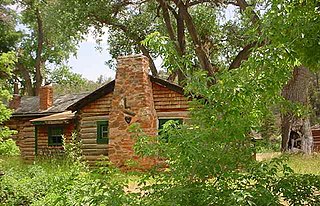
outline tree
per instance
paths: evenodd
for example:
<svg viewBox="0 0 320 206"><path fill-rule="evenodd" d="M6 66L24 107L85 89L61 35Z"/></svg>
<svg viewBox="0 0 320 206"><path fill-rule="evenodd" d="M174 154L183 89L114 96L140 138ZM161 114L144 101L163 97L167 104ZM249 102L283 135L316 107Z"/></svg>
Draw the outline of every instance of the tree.
<svg viewBox="0 0 320 206"><path fill-rule="evenodd" d="M78 93L91 92L93 91L102 85L110 81L110 79L104 79L102 75L100 76L96 82L92 81L89 80L85 78L80 74L75 73L71 71L71 68L65 65L62 66L54 69L49 73L48 78L48 80L47 78L48 83L52 83L54 88L55 94L63 94Z"/></svg>
<svg viewBox="0 0 320 206"><path fill-rule="evenodd" d="M13 5L19 9L19 12L14 15L11 15L12 22L17 22L27 28L21 31L15 31L15 24L13 23L11 27L12 33L17 33L19 38L15 38L16 41L14 45L11 45L11 49L16 51L18 59L13 73L12 82L19 83L22 90L20 93L30 95L37 95L40 87L46 77L46 74L49 70L47 66L49 64L60 65L64 59L68 58L70 54L75 52L77 43L82 38L74 34L71 38L63 33L59 33L55 26L57 26L55 20L56 10L54 10L55 1L27 0L19 0L17 1L6 1L6 4L2 3L3 7L4 8L11 11L6 5ZM10 35L6 33L4 38L9 38Z"/></svg>
<svg viewBox="0 0 320 206"><path fill-rule="evenodd" d="M8 79L11 75L12 73L11 72L14 66L16 59L16 58L13 52L9 52L7 53L0 53L0 73L6 74L8 78L1 78L0 81L0 90L1 88L0 97L0 141L2 141L4 137L5 138L9 137L12 133L12 131L10 131L8 127L4 126L3 123L10 118L11 114L11 110L6 107L8 106L3 103L5 102L9 102L9 101L11 97L10 93L8 89Z"/></svg>
<svg viewBox="0 0 320 206"><path fill-rule="evenodd" d="M320 20L319 17L319 3L316 1L279 1L275 0L269 2L272 6L266 15L265 30L270 41L276 45L285 45L287 54L288 52L296 61L296 66L293 72L293 77L284 88L283 93L284 98L291 102L308 107L309 103L308 98L308 92L309 84L311 81L311 74L309 70L316 71L319 67L319 59L314 54L320 52L319 39ZM312 151L312 137L310 125L309 114L303 115L302 116L293 111L287 111L282 118L282 151L287 151L291 128L298 128L302 134L302 148L305 154L310 154Z"/></svg>
<svg viewBox="0 0 320 206"><path fill-rule="evenodd" d="M141 50L151 61L153 57L162 56L164 65L171 74L168 79L174 79L178 74L179 83L193 75L193 71L201 70L206 71L209 76L213 77L210 84L214 83L220 71L227 70L241 69L241 65L249 58L255 48L271 45L277 47L287 44L293 58L304 59L306 63L310 63L306 50L301 48L310 47L310 41L317 45L315 38L302 44L292 45L297 38L297 34L306 39L305 35L315 34L317 30L308 31L304 23L317 28L313 19L317 19L315 5L306 5L302 12L294 10L303 3L274 1L265 1L249 4L245 0L225 1L178 1L174 0L166 1L161 0L153 1L97 1L89 4L75 0L73 2L60 0L65 11L74 14L74 25L96 26L97 32L101 31L101 26L108 26L110 33L110 46L115 58L118 54ZM233 9L237 14L236 20L225 21L222 13L227 5L234 5ZM283 136L283 150L287 150L290 127L282 131L287 131ZM141 45L141 40L145 38L147 33L157 31ZM305 31L292 32L291 25L295 25ZM310 129L304 129L306 139L310 139ZM299 18L304 12L308 12L307 18ZM150 69L155 70L152 63ZM300 91L307 91L305 87ZM137 10L131 10L132 6ZM283 125L286 125L284 117ZM153 70L154 75L158 74Z"/></svg>
<svg viewBox="0 0 320 206"><path fill-rule="evenodd" d="M97 33L101 33L101 28L104 26L108 27L110 50L114 58L122 54L126 54L139 51L149 58L153 75L157 76L157 71L152 60L157 56L161 55L157 49L150 48L140 42L149 34L155 31L159 32L163 36L167 36L167 43L172 44L176 56L171 59L177 59L185 57L191 59L190 65L176 65L174 61L167 64L172 66L167 68L170 73L169 79L173 79L178 75L179 82L182 83L186 76L186 70L192 69L193 70L200 68L207 71L211 77L218 69L227 68L226 62L229 65L230 69L237 68L243 60L247 59L252 48L257 46L257 41L248 38L244 33L248 28L256 28L258 23L259 18L257 14L251 10L247 13L247 8L252 8L244 1L219 2L209 1L196 1L192 2L174 1L106 1L102 0L89 3L75 0L73 1L67 1L61 0L60 8L65 12L73 15L73 27L70 29L78 28L78 31L86 32L87 28L91 26L96 28ZM236 5L247 16L245 20L238 24L231 21L225 22L222 21L221 11L228 4ZM68 18L62 22L70 22ZM207 29L206 25L210 25Z"/></svg>
<svg viewBox="0 0 320 206"><path fill-rule="evenodd" d="M7 7L7 5L3 0L1 1L0 2L0 53L5 53L15 49L15 47L17 43L21 36L21 33L16 31L15 28L16 24L15 15L13 11Z"/></svg>

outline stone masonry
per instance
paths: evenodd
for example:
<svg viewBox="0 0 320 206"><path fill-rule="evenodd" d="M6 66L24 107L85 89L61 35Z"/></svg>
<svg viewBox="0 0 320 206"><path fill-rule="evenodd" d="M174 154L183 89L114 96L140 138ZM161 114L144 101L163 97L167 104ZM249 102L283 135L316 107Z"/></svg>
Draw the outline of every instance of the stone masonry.
<svg viewBox="0 0 320 206"><path fill-rule="evenodd" d="M108 154L111 162L113 162L116 166L124 168L127 160L136 160L142 168L148 168L154 164L155 160L146 158L142 159L135 155L133 149L134 141L131 137L132 135L128 130L129 126L134 123L138 123L143 131L150 136L155 136L157 131L157 118L153 99L152 84L148 75L149 67L148 58L142 55L130 55L132 56L119 57L118 60L115 84L111 106L111 111L109 117L109 143Z"/></svg>

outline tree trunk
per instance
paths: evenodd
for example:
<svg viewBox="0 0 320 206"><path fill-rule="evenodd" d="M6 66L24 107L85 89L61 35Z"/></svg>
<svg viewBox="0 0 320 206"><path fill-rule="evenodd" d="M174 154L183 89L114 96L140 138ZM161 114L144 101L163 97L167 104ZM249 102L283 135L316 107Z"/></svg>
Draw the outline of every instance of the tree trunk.
<svg viewBox="0 0 320 206"><path fill-rule="evenodd" d="M290 135L291 131L299 132L301 134L302 148L301 148L305 154L310 154L312 151L312 136L311 132L309 116L304 117L300 118L295 115L290 111L282 115L282 143L281 148L283 152L287 151L289 150L288 146L290 139ZM311 75L308 69L302 66L294 68L293 75L292 77L284 88L282 94L285 99L291 102L300 104L306 106L308 105L308 89L311 78Z"/></svg>
<svg viewBox="0 0 320 206"><path fill-rule="evenodd" d="M41 70L43 62L42 61L43 43L44 42L43 23L40 14L40 12L37 8L35 12L36 13L37 23L38 28L37 37L37 47L35 63L35 67L36 71L35 76L36 81L35 84L35 95L38 95L39 93L40 88L42 84L42 77Z"/></svg>
<svg viewBox="0 0 320 206"><path fill-rule="evenodd" d="M289 150L288 145L289 141L289 137L291 129L291 120L290 115L286 114L281 116L281 132L282 136L281 149L282 152L287 152Z"/></svg>
<svg viewBox="0 0 320 206"><path fill-rule="evenodd" d="M28 96L33 96L35 95L34 90L32 83L30 74L26 67L22 64L18 62L16 65L17 71L18 72L20 73L24 81L23 80L24 86L24 93Z"/></svg>
<svg viewBox="0 0 320 206"><path fill-rule="evenodd" d="M200 65L203 70L208 71L209 76L214 76L214 73L219 69L212 65L210 60L203 47L203 43L200 41L199 36L191 16L188 11L188 7L182 2L184 1L177 0L172 1L175 3L181 13L181 15L183 18L187 29L189 33L195 48L195 53L199 61Z"/></svg>
<svg viewBox="0 0 320 206"><path fill-rule="evenodd" d="M302 130L303 134L302 141L302 149L305 154L310 155L312 153L313 147L313 138L311 128L310 122L309 118L303 121L303 125Z"/></svg>
<svg viewBox="0 0 320 206"><path fill-rule="evenodd" d="M150 54L150 53L147 48L140 43L138 43L139 47L139 48L146 57L148 57L149 61L149 65L151 72L153 76L158 76L158 72L154 62Z"/></svg>

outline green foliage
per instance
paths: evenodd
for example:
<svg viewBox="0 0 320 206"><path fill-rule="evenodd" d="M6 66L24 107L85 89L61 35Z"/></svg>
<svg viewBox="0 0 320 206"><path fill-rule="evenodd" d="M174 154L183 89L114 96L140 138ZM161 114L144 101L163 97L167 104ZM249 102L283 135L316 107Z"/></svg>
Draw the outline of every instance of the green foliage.
<svg viewBox="0 0 320 206"><path fill-rule="evenodd" d="M8 78L10 78L12 74L12 69L16 61L16 57L14 53L13 52L9 52L7 53L0 53L0 76L2 76L2 78L0 78L0 142L5 138L10 136L12 134L12 130L11 132L8 127L4 126L3 125L4 122L10 118L11 114L11 110L6 107L8 106L3 103L9 101L11 97L10 93L8 89Z"/></svg>
<svg viewBox="0 0 320 206"><path fill-rule="evenodd" d="M11 0L10 1L6 0L1 0L0 3L0 50L0 54L2 53L6 53L16 48L18 40L21 38L21 33L16 31L15 29L16 23L15 15L13 11L9 8L6 6L11 3Z"/></svg>
<svg viewBox="0 0 320 206"><path fill-rule="evenodd" d="M72 133L71 140L70 142L66 142L66 140L63 136L63 146L65 154L65 157L67 161L75 162L80 162L84 159L81 158L83 157L82 154L81 145L82 147L82 141L77 138L78 136L76 132Z"/></svg>
<svg viewBox="0 0 320 206"><path fill-rule="evenodd" d="M151 191L145 199L147 205L281 205L280 198L284 199L291 204L297 204L305 201L311 205L316 205L316 201L319 197L316 192L319 188L317 180L318 176L300 176L293 173L291 169L285 165L282 160L274 160L270 163L264 162L255 162L252 156L255 149L251 140L251 131L261 131L265 123L265 118L271 115L270 109L279 104L285 104L280 94L283 87L290 77L293 68L298 64L297 59L287 52L287 48L281 44L274 45L270 44L254 50L251 57L236 70L229 71L223 70L216 74L215 83L203 72L194 72L187 79L186 91L195 97L190 110L192 116L189 123L178 128L169 128L165 135L169 134L170 142L161 141L161 134L158 141L144 135L138 136L135 148L139 154L163 157L168 168L166 172L159 172L152 170L148 180L156 183L146 186L144 190ZM167 46L161 37L160 42L156 39L148 42L161 49ZM296 198L290 184L294 185L300 183L301 187ZM292 105L299 110L302 116L304 111L297 105ZM142 132L136 128L134 132ZM289 182L293 179L297 182Z"/></svg>
<svg viewBox="0 0 320 206"><path fill-rule="evenodd" d="M320 28L319 5L319 1L295 0L291 1L271 0L267 2L271 7L264 19L264 32L268 39L279 44L286 46L287 52L296 57L304 65L313 70L319 69L319 59L316 54L320 54L319 33Z"/></svg>
<svg viewBox="0 0 320 206"><path fill-rule="evenodd" d="M175 48L175 43L171 41L168 37L162 35L158 32L154 32L154 33L149 34L142 43L143 44L155 51L157 51L158 55L162 57L163 61L162 66L170 73L175 71L179 69L186 74L193 68L193 56L191 55L186 54L182 57L180 56Z"/></svg>
<svg viewBox="0 0 320 206"><path fill-rule="evenodd" d="M63 65L61 66L56 68L52 70L48 76L49 76L49 81L53 83L55 94L63 94L78 93L89 92L93 91L102 85L111 80L108 79L103 79L103 77L100 77L100 81L94 82L89 80L85 78L80 74L72 72L70 67L66 66L67 65Z"/></svg>
<svg viewBox="0 0 320 206"><path fill-rule="evenodd" d="M16 144L14 140L10 139L6 139L8 140L0 141L0 156L16 156L20 154L20 152L19 148Z"/></svg>
<svg viewBox="0 0 320 206"><path fill-rule="evenodd" d="M119 178L119 174L118 170L108 168L108 173L100 173L107 170L103 167L90 171L84 164L80 163L81 157L79 148L80 144L74 137L71 143L65 144L66 159L56 158L52 157L47 159L42 159L37 161L33 164L26 164L17 159L0 157L0 167L4 175L0 177L0 205L46 205L50 206L61 205L112 205L134 205L136 200L134 194L126 194L124 190L127 183L126 178Z"/></svg>

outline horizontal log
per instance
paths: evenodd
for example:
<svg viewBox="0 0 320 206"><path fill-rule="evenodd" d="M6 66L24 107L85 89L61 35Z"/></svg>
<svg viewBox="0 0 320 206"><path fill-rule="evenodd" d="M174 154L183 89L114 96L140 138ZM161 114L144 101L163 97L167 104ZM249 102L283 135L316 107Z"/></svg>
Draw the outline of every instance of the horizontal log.
<svg viewBox="0 0 320 206"><path fill-rule="evenodd" d="M98 112L96 113L83 113L81 116L81 120L84 121L89 120L87 121L92 120L101 119L105 119L109 117L109 113Z"/></svg>
<svg viewBox="0 0 320 206"><path fill-rule="evenodd" d="M80 131L80 136L83 140L83 138L90 139L98 137L97 136L97 132L96 131L94 132L81 132L81 129Z"/></svg>
<svg viewBox="0 0 320 206"><path fill-rule="evenodd" d="M96 140L97 136L97 135L96 131L95 133L82 133L81 135L81 139L83 140L87 139L85 140L92 140L92 139Z"/></svg>
<svg viewBox="0 0 320 206"><path fill-rule="evenodd" d="M181 107L188 107L188 104L182 103L165 102L164 102L160 103L155 104L155 107L174 107L172 108Z"/></svg>
<svg viewBox="0 0 320 206"><path fill-rule="evenodd" d="M33 153L35 150L35 148L33 147L29 148L25 148L22 150L24 154L31 153Z"/></svg>
<svg viewBox="0 0 320 206"><path fill-rule="evenodd" d="M85 159L89 161L100 161L108 157L105 155L98 155L90 156L92 155L88 155L84 157L86 158Z"/></svg>
<svg viewBox="0 0 320 206"><path fill-rule="evenodd" d="M108 145L106 144L84 144L80 147L84 150L89 149L97 150L95 149L102 149L104 150L108 148Z"/></svg>
<svg viewBox="0 0 320 206"><path fill-rule="evenodd" d="M188 109L188 106L176 105L170 105L164 106L160 105L162 106L155 106L156 111L157 110L166 109L173 109L171 110L178 109Z"/></svg>
<svg viewBox="0 0 320 206"><path fill-rule="evenodd" d="M95 156L106 155L108 152L108 150L98 150L94 149L96 150L82 150L83 155L86 156Z"/></svg>
<svg viewBox="0 0 320 206"><path fill-rule="evenodd" d="M24 142L23 147L34 147L35 143L34 142L32 143L25 143Z"/></svg>
<svg viewBox="0 0 320 206"><path fill-rule="evenodd" d="M80 128L81 131L85 131L89 129L92 129L92 131L95 130L96 132L97 128L96 123L92 125L87 125L89 126L85 125L81 125Z"/></svg>
<svg viewBox="0 0 320 206"><path fill-rule="evenodd" d="M88 133L92 133L93 134L97 132L97 129L95 128L90 128L92 127L88 128L80 128L80 132L81 134Z"/></svg>
<svg viewBox="0 0 320 206"><path fill-rule="evenodd" d="M177 93L167 92L155 92L157 93L153 93L154 100L155 98L168 97L181 97L186 98L186 97L182 95Z"/></svg>
<svg viewBox="0 0 320 206"><path fill-rule="evenodd" d="M182 111L178 112L157 112L157 116L160 117L169 117L167 118L172 117L186 117L184 118L188 117L189 113L188 111Z"/></svg>
<svg viewBox="0 0 320 206"><path fill-rule="evenodd" d="M82 140L82 144L85 144L83 145L88 144L97 144L97 140L96 137L94 137L90 139L82 137L81 140Z"/></svg>

